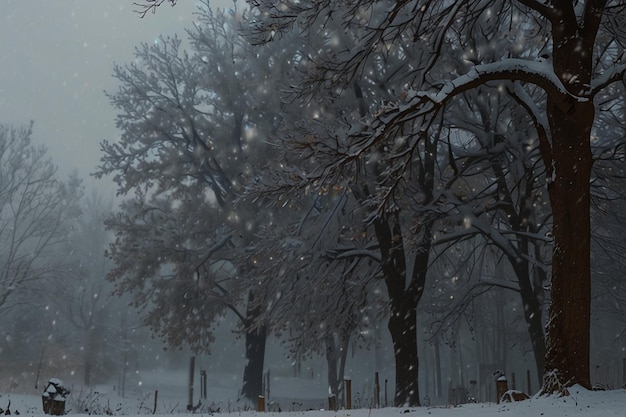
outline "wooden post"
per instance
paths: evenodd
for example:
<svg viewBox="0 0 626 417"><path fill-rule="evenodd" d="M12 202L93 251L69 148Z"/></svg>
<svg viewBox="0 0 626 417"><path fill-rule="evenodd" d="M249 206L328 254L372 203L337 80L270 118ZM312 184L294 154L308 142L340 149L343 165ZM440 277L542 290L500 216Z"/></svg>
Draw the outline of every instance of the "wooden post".
<svg viewBox="0 0 626 417"><path fill-rule="evenodd" d="M157 405L158 394L158 390L155 390L154 397L154 403L152 415L156 413Z"/></svg>
<svg viewBox="0 0 626 417"><path fill-rule="evenodd" d="M387 391L388 381L389 380L385 379L384 397L384 407L387 407L388 405L388 396Z"/></svg>
<svg viewBox="0 0 626 417"><path fill-rule="evenodd" d="M264 412L265 410L265 398L263 395L259 395L258 398L258 406L257 408L258 412Z"/></svg>
<svg viewBox="0 0 626 417"><path fill-rule="evenodd" d="M529 368L527 371L527 383L528 395L531 396L532 396L531 379L531 374Z"/></svg>
<svg viewBox="0 0 626 417"><path fill-rule="evenodd" d="M351 410L351 379L347 378L344 379L345 391L345 400L346 402L345 406L347 410Z"/></svg>
<svg viewBox="0 0 626 417"><path fill-rule="evenodd" d="M380 390L379 377L379 373L375 371L374 392L374 407L376 408L380 408Z"/></svg>
<svg viewBox="0 0 626 417"><path fill-rule="evenodd" d="M206 400L207 396L207 374L205 370L201 370L200 373L201 378L200 379L200 385L201 385L200 389L201 393L201 398Z"/></svg>
<svg viewBox="0 0 626 417"><path fill-rule="evenodd" d="M192 356L190 360L189 382L188 403L187 408L188 412L193 410L193 396L194 382L195 360L195 356Z"/></svg>
<svg viewBox="0 0 626 417"><path fill-rule="evenodd" d="M497 379L496 384L496 402L499 404L503 395L508 391L508 385L507 380L505 376L502 376Z"/></svg>
<svg viewBox="0 0 626 417"><path fill-rule="evenodd" d="M328 409L331 411L337 411L337 398L335 394L330 394L328 398Z"/></svg>

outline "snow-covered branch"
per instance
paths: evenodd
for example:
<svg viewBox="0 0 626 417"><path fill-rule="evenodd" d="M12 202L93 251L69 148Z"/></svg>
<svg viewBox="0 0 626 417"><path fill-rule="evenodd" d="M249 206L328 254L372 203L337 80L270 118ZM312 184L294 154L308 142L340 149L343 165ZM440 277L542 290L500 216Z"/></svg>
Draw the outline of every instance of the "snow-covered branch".
<svg viewBox="0 0 626 417"><path fill-rule="evenodd" d="M590 98L586 95L582 96L575 95L568 90L553 70L552 65L547 62L512 58L497 62L479 65L475 66L467 73L447 82L438 92L409 90L406 94L403 102L398 105L384 109L378 116L372 134L360 140L357 146L358 150L352 150L351 155L370 147L386 137L393 136L398 133L398 129L406 123L420 121L423 126L447 103L457 96L492 81L516 81L538 86L567 114L576 102L588 102Z"/></svg>
<svg viewBox="0 0 626 417"><path fill-rule="evenodd" d="M469 72L450 81L437 93L417 91L409 92L407 98L407 104L399 106L400 114L415 108L421 108L425 105L440 106L453 97L491 81L519 81L536 85L541 88L558 103L568 106L572 101L583 102L589 101L588 97L575 95L569 92L559 78L554 72L552 66L547 62L513 58L496 62L474 66Z"/></svg>

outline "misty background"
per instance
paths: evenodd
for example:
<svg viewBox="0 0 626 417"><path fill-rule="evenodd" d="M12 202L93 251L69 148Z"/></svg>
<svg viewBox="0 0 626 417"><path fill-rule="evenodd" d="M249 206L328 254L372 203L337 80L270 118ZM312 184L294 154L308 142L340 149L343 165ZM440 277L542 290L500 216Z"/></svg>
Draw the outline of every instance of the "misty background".
<svg viewBox="0 0 626 417"><path fill-rule="evenodd" d="M178 34L186 40L185 29L192 26L197 5L195 1L180 1L175 8L163 7L160 12L139 19L132 1L87 1L7 0L2 3L2 22L0 26L0 55L3 59L0 74L0 123L21 127L34 121L33 143L44 145L63 178L76 171L84 183L87 196L96 193L105 205L115 197L115 186L109 177L98 180L91 176L101 157L99 143L104 139L115 140L119 133L114 124L116 111L103 91L114 92L119 83L112 76L113 65L133 62L135 49L139 44L158 42L158 37ZM54 334L51 330L59 318L35 315L26 315L30 327L47 329L24 339L32 349L11 357L7 348L18 336L14 331L25 323L13 327L14 315L6 315L3 321L0 351L16 365L26 365L28 373L4 363L2 374L8 377L14 369L14 381L2 387L10 391L31 390L35 385L37 376L39 389L48 377L61 376L72 382L82 382L83 376L75 373L76 361L67 351L55 352L54 340L68 337ZM127 301L116 302L127 316L111 318L113 328L121 329L121 321L131 320L134 327L123 331L142 334L131 341L138 348L126 359L129 369L123 369L121 356L113 362L117 368L107 376L113 386L120 385L120 370L128 374L127 390L139 389L146 378L139 370L157 369L163 364L167 369L184 370L176 382L186 385L189 352L168 354L163 351L161 341L152 341L147 330L137 329L136 312L126 308ZM223 372L240 372L239 366L232 366L231 360L225 361L218 347L215 360L202 366L202 359L198 360L199 366L215 367ZM56 374L52 375L37 371L40 360L49 364ZM84 342L74 343L73 355L80 356L85 348ZM214 7L231 7L233 2L226 0L211 1ZM231 331L224 331L229 345L234 339ZM111 345L104 349L120 350L112 339ZM93 256L104 255L105 246L99 246L100 253ZM72 287L72 282L61 282L62 286ZM95 378L94 383L103 382L101 378ZM103 298L109 298L107 294L99 294ZM45 306L52 311L54 306Z"/></svg>
<svg viewBox="0 0 626 417"><path fill-rule="evenodd" d="M109 195L114 194L114 188L109 179L94 181L90 176L100 159L99 142L105 139L114 139L119 134L114 125L115 110L103 92L116 90L117 82L112 76L113 64L132 62L135 47L143 42L152 43L161 35L167 36L178 33L184 38L184 30L192 25L196 8L196 1L180 1L175 8L162 8L162 12L139 19L132 1L67 1L53 2L42 0L27 1L9 0L2 3L2 23L0 27L0 54L3 64L0 82L0 119L3 123L24 124L34 120L34 139L47 147L54 161L66 175L74 168L88 184ZM222 0L211 2L216 7L230 6L232 2Z"/></svg>
<svg viewBox="0 0 626 417"><path fill-rule="evenodd" d="M0 73L0 123L19 127L34 122L32 140L35 145L44 145L60 176L64 178L75 172L83 182L87 199L94 198L92 207L100 204L111 209L117 189L109 176L96 180L92 175L101 158L100 145L101 140L115 141L120 133L114 125L116 111L104 93L116 91L119 83L112 75L113 65L133 62L135 49L142 43L157 43L161 36L179 35L186 45L186 30L193 25L197 2L189 0L178 1L176 7L162 6L157 13L139 19L132 1L86 1L8 0L2 3L2 23L0 27L0 54L3 63ZM155 371L160 382L167 381L163 374L172 375L172 384L184 391L187 384L190 351L164 351L162 342L152 337L149 330L138 323L137 312L127 307L129 300L110 296L111 287L100 281L87 288L103 301L91 307L103 309L104 315L97 316L107 324L97 337L83 329L61 324L68 321L54 304L32 307L14 309L4 317L0 330L3 337L0 346L4 377L1 386L6 391L38 393L49 377L61 377L66 383L98 385L100 390L114 390L126 395L149 392L155 388ZM239 387L245 356L242 341L233 331L235 320L225 320L211 355L196 358L197 367L228 377L219 382L214 375L208 375L214 384ZM315 396L323 397L327 389L323 375L324 361L313 359L303 366L286 358L285 352L275 340L267 355L269 363L279 368L273 377L300 375L315 381ZM375 349L364 356L372 360L367 366L357 366L357 373L365 378L360 387L371 387L374 370L383 356ZM85 256L102 261L109 235L100 229L91 241L97 245ZM96 362L89 378L85 382L83 356L94 354L93 349L109 352ZM63 304L76 283L62 278L52 284L60 287L59 302ZM211 0L213 8L233 6L230 0ZM91 338L103 344L96 348L85 342Z"/></svg>
<svg viewBox="0 0 626 417"><path fill-rule="evenodd" d="M0 360L8 378L0 381L4 390L35 392L47 377L58 376L72 384L114 390L126 395L155 390L154 374L171 375L171 383L183 397L192 353L188 349L164 350L162 341L139 322L137 310L129 307L130 297L111 296L112 285L103 279L111 265L105 253L112 235L103 229L102 220L117 203L115 185L108 175L99 180L92 176L101 159L100 142L114 142L121 136L114 123L118 111L103 92L115 93L121 82L112 76L114 64L123 66L134 61L134 49L141 44L158 44L161 36L180 35L183 50L188 45L185 30L193 27L196 1L179 0L175 8L164 6L140 20L131 1L83 1L9 0L2 3L3 18L0 27L0 124L24 126L33 121L32 142L43 145L63 178L75 172L85 187L84 217L76 223L76 239L81 245L48 256L73 265L65 277L49 270L45 286L34 288L27 297L18 297L0 327ZM517 386L530 392L539 389L530 346L519 312L523 308L517 295L496 289L482 302L471 303L477 317L460 315L441 337L419 344L422 397L445 403L456 388L473 389L472 395L492 400L494 369L502 363L517 375ZM350 342L345 375L355 381L353 389L365 404L373 394L375 373L379 373L386 394L393 397L394 353L384 319L358 331L360 339ZM217 321L211 354L195 356L196 368L209 372L212 383L240 387L246 357L243 339L235 317L227 314ZM319 352L293 356L278 337L270 336L265 358L265 385L292 378L305 382L314 398L324 398L328 390L325 360ZM620 368L626 349L609 343L623 336L614 334L614 319L607 313L594 329L594 378L597 382L616 385L623 376ZM214 8L231 7L232 1L210 1ZM453 304L442 290L441 309ZM453 289L460 279L455 275L445 282ZM494 274L506 276L506 269L495 265ZM478 357L491 357L493 362L479 363ZM67 202L73 198L69 189ZM42 301L52 294L50 302Z"/></svg>

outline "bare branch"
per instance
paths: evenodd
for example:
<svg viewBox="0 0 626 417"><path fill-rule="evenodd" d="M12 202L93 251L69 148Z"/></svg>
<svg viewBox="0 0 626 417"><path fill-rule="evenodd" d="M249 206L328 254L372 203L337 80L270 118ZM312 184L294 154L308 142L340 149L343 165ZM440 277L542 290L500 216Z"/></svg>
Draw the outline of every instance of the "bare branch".
<svg viewBox="0 0 626 417"><path fill-rule="evenodd" d="M177 0L144 0L143 3L134 2L133 4L139 9L134 10L134 12L138 13L140 18L144 18L148 12L155 14L157 8L167 1L171 4L172 7L176 6Z"/></svg>
<svg viewBox="0 0 626 417"><path fill-rule="evenodd" d="M537 12L552 22L555 22L558 16L554 8L548 4L550 2L541 2L537 0L518 0L519 3Z"/></svg>

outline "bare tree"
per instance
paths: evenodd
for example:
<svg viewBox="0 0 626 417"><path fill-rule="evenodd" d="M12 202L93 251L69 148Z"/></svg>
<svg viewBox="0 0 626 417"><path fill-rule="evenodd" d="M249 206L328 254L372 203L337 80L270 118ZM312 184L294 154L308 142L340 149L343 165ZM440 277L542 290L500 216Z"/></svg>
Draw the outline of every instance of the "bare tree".
<svg viewBox="0 0 626 417"><path fill-rule="evenodd" d="M106 280L106 276L112 265L105 252L113 236L105 230L104 220L112 210L112 201L106 203L95 193L86 198L82 197L82 187L77 190L80 199L81 215L75 222L75 226L65 248L69 254L67 272L61 276L54 277L47 286L49 302L58 311L72 334L71 340L82 352L84 368L83 381L86 386L90 386L105 376L109 376L111 361L120 348L115 336L117 329L117 313L124 310L117 307L124 306L126 300L119 301L112 296L113 285Z"/></svg>
<svg viewBox="0 0 626 417"><path fill-rule="evenodd" d="M72 222L79 214L77 203L72 197L72 186L59 180L56 173L56 168L48 158L45 148L36 146L31 143L32 125L19 128L4 125L0 126L0 260L2 266L0 270L0 309L7 309L13 307L12 300L24 302L42 291L44 281L63 269L67 264L67 255L59 256L58 252L68 240L72 227ZM14 298L18 293L22 296Z"/></svg>
<svg viewBox="0 0 626 417"><path fill-rule="evenodd" d="M149 13L156 13L157 8L167 2L173 7L177 4L177 0L145 0L142 2L135 2L133 3L136 8L134 11L139 14L140 17L143 18Z"/></svg>

